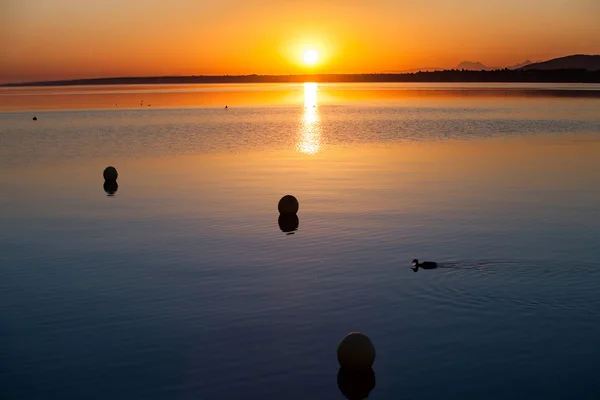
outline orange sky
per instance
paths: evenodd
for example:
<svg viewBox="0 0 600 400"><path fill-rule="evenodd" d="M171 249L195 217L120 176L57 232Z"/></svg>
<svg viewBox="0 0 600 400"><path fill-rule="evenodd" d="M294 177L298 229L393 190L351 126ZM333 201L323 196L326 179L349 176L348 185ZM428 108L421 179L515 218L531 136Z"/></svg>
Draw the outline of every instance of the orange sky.
<svg viewBox="0 0 600 400"><path fill-rule="evenodd" d="M600 54L600 0L245 0L0 0L0 82L91 77L206 74L281 74L310 72L343 73L398 71L421 67L453 67L463 60L479 61L489 66L502 67L529 59L536 61L577 53ZM310 68L301 63L302 50L316 48L320 56L319 64Z"/></svg>

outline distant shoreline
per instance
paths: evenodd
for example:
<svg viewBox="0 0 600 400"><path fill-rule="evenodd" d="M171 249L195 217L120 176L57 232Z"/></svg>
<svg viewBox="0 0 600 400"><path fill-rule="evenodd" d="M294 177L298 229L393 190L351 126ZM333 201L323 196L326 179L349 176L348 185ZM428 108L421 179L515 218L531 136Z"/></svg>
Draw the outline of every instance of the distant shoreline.
<svg viewBox="0 0 600 400"><path fill-rule="evenodd" d="M330 83L384 83L403 82L440 83L444 82L467 83L600 83L600 71L591 71L574 69L554 70L505 70L487 71L451 70L410 73L354 74L315 74L293 75L228 75L212 76L208 75L196 76L129 77L96 78L84 79L45 81L14 83L1 84L0 87L67 86L116 85L187 84L210 84L233 83L239 84L252 83L300 83L307 82Z"/></svg>

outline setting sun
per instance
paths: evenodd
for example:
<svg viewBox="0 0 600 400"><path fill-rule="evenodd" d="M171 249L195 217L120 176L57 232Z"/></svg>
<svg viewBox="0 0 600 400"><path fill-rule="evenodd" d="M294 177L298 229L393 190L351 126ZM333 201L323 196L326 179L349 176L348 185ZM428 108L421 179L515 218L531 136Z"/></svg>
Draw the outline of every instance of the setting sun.
<svg viewBox="0 0 600 400"><path fill-rule="evenodd" d="M318 53L314 50L307 50L303 55L303 60L305 64L310 65L315 65L318 61L319 57Z"/></svg>

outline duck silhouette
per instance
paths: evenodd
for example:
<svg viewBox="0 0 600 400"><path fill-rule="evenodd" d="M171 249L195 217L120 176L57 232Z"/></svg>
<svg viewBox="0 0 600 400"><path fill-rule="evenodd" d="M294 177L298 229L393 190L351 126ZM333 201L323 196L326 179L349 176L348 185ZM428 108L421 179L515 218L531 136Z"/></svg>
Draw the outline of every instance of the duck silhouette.
<svg viewBox="0 0 600 400"><path fill-rule="evenodd" d="M427 261L420 263L419 263L418 259L414 259L411 263L413 266L413 268L410 268L415 272L417 272L419 268L426 269L424 270L436 269L439 265L435 262Z"/></svg>

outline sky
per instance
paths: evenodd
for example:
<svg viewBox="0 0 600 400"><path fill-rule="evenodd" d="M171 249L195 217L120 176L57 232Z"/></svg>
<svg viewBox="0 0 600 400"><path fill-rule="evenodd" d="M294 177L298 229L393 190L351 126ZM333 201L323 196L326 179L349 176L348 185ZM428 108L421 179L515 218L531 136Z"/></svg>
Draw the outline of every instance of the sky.
<svg viewBox="0 0 600 400"><path fill-rule="evenodd" d="M465 60L481 62L489 66L503 67L527 60L538 61L573 54L600 54L600 0L223 0L0 0L0 82L123 76L326 73L355 73L392 72L429 67L450 68ZM303 53L311 49L318 53L319 61L311 67L302 62Z"/></svg>

